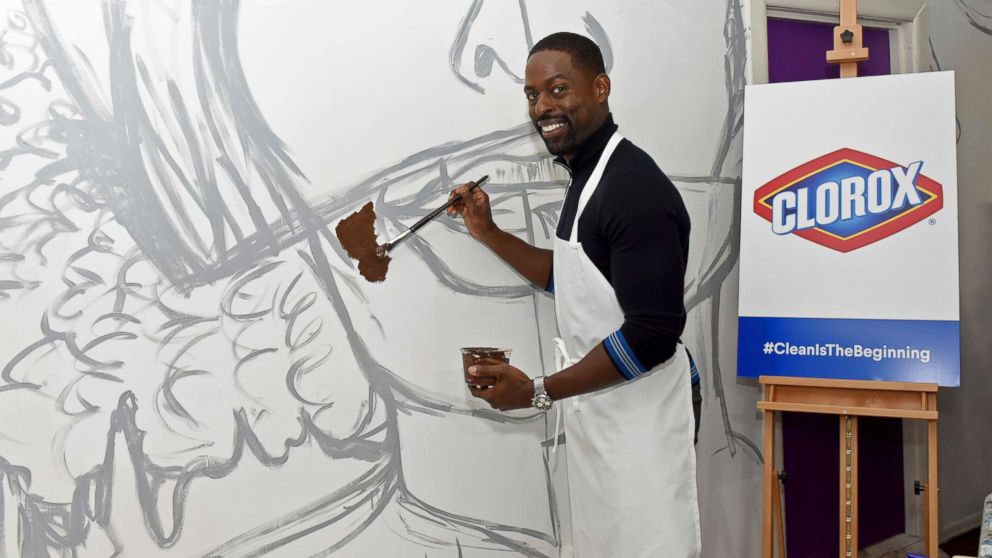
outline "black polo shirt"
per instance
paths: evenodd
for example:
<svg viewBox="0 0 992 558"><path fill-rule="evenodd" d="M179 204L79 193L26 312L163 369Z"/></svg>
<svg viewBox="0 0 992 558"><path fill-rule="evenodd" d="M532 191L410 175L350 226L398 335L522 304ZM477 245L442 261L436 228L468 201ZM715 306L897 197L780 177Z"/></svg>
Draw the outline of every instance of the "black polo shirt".
<svg viewBox="0 0 992 558"><path fill-rule="evenodd" d="M624 139L617 147L578 223L578 239L585 253L614 289L625 320L619 330L604 340L604 345L619 370L629 379L648 371L672 356L685 325L686 313L683 300L684 280L688 256L690 223L689 216L678 190L647 153ZM611 116L579 147L571 163L560 157L555 161L566 165L572 176L556 231L557 237L567 241L575 216L580 195L607 143L617 127Z"/></svg>

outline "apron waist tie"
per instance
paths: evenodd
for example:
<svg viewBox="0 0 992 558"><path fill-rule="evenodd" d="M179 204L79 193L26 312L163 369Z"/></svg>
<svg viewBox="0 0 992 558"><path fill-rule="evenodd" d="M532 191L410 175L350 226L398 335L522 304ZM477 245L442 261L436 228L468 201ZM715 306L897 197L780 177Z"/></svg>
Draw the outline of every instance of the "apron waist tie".
<svg viewBox="0 0 992 558"><path fill-rule="evenodd" d="M563 407L566 403L563 401L559 401L555 408L556 419L555 417L554 440L552 451L552 456L555 460L553 469L557 470L557 451L560 439L563 416ZM554 337L555 353L555 364L556 372L559 372L571 363L563 338Z"/></svg>

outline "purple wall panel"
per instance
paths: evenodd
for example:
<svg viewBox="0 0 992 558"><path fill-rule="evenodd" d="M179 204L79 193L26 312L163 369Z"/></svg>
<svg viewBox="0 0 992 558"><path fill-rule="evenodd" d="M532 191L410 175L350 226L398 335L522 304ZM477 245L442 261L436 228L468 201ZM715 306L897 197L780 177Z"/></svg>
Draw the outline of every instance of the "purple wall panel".
<svg viewBox="0 0 992 558"><path fill-rule="evenodd" d="M771 83L839 78L839 66L825 62L825 52L833 48L833 25L802 21L768 18L768 39L769 79ZM890 54L888 30L864 28L864 44L869 50L869 60L859 64L858 76L886 75L890 73Z"/></svg>

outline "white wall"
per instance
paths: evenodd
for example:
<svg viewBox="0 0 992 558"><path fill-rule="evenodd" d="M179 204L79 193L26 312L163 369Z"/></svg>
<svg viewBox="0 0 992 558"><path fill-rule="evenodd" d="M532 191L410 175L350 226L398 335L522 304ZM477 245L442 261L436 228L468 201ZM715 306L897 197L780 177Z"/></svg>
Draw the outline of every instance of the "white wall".
<svg viewBox="0 0 992 558"><path fill-rule="evenodd" d="M929 4L931 40L935 62L942 69L955 70L959 127L958 168L960 201L959 216L962 352L961 388L943 391L938 397L940 442L941 538L947 538L979 526L984 496L992 491L992 470L987 456L992 455L992 439L987 432L992 420L992 408L988 404L992 394L989 363L992 359L992 292L990 288L992 261L988 240L992 234L992 174L988 162L992 147L992 113L988 92L992 86L992 20L989 2L963 0L952 2L933 2Z"/></svg>
<svg viewBox="0 0 992 558"><path fill-rule="evenodd" d="M471 343L514 347L513 362L531 374L548 371L554 326L551 299L532 290L467 236L459 224L443 218L395 253L387 281L373 286L360 278L332 235L334 223L369 200L377 206L380 234L391 236L443 201L454 183L488 173L502 226L547 247L565 181L530 130L519 80L529 43L555 30L584 31L608 48L614 87L611 105L625 135L650 152L681 189L693 219L687 298L691 313L685 337L704 367L705 411L698 453L705 556L756 555L760 476L754 388L734 380L736 218L745 29L736 3L511 2L448 0L427 3L290 0L110 2L91 0L4 0L8 16L0 70L0 310L0 460L0 555L48 556L56 547L71 547L81 556L301 555L384 556L506 555L555 556L562 541L561 488L551 480L555 459L541 443L552 435L543 415L493 413L468 397L461 382L457 348Z"/></svg>

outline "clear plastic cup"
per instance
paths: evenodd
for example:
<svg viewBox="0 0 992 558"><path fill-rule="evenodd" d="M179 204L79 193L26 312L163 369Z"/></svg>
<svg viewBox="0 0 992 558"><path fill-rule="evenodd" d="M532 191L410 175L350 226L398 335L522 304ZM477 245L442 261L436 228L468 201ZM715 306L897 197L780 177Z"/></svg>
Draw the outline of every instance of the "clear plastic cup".
<svg viewBox="0 0 992 558"><path fill-rule="evenodd" d="M484 347L462 347L461 351L463 368L463 372L466 383L471 385L472 387L485 389L492 386L472 385L468 373L468 369L471 365L486 361L497 361L509 364L512 349L506 348Z"/></svg>

